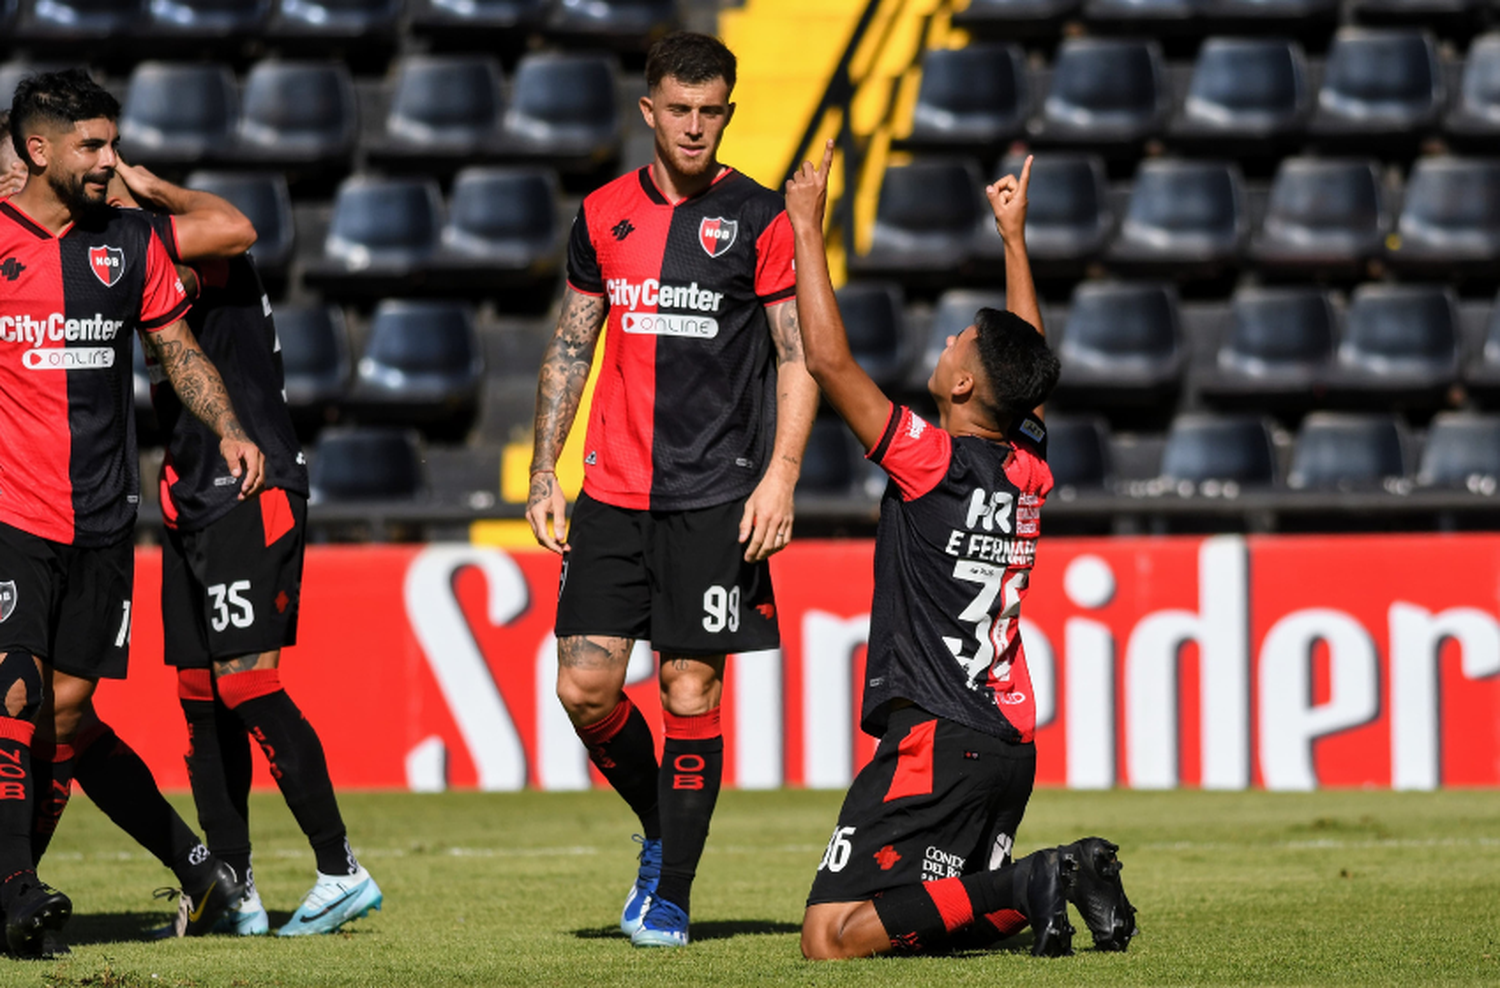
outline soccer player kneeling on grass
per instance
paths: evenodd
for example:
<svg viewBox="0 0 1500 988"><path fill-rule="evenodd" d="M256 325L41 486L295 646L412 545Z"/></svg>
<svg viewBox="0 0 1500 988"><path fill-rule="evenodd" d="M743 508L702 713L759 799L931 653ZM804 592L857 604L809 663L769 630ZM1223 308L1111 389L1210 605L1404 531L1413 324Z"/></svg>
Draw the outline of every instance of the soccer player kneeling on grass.
<svg viewBox="0 0 1500 988"><path fill-rule="evenodd" d="M861 727L880 740L876 755L851 786L809 896L800 943L810 959L846 958L984 944L1033 926L1036 956L1071 954L1070 899L1081 912L1100 950L1124 950L1135 933L1134 914L1120 883L1116 846L1096 836L1011 861L1013 841L1035 781L1034 698L1017 622L1034 560L1041 504L1052 487L1040 406L1057 381L1059 363L1046 344L1023 239L1030 166L986 189L1005 247L1008 312L980 309L973 324L948 341L928 384L942 423L936 429L907 408L893 405L853 359L830 282L822 232L832 141L819 170L806 163L787 186L787 208L795 233L797 296L807 367L827 398L892 481L884 497L876 545L876 577Z"/></svg>

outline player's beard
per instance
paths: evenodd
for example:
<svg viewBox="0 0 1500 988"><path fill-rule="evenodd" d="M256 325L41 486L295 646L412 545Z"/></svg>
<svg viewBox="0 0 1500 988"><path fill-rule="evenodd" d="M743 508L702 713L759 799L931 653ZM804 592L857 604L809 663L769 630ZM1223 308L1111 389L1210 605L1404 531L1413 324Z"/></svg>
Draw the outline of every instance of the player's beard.
<svg viewBox="0 0 1500 988"><path fill-rule="evenodd" d="M90 196L87 183L92 182L100 183L107 189L108 183L114 174L112 169L103 169L76 176L48 176L48 183L57 197L69 210L75 221L97 215L107 210L107 191L97 199Z"/></svg>
<svg viewBox="0 0 1500 988"><path fill-rule="evenodd" d="M677 146L663 147L658 143L658 149L662 158L669 161L678 174L694 178L717 168L716 153L706 153L693 158L688 158L680 154Z"/></svg>

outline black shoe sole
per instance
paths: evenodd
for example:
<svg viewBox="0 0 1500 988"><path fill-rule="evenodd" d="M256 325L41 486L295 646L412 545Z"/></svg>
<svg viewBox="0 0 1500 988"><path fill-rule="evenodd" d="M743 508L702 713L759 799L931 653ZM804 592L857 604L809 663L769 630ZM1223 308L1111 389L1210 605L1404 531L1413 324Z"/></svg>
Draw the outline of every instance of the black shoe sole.
<svg viewBox="0 0 1500 988"><path fill-rule="evenodd" d="M1102 838L1089 837L1072 844L1082 865L1074 893L1070 897L1090 929L1096 950L1110 952L1125 952L1131 939L1140 932L1135 922L1136 909L1129 902L1119 877L1122 866L1117 857L1118 846Z"/></svg>
<svg viewBox="0 0 1500 988"><path fill-rule="evenodd" d="M1032 913L1030 918L1034 933L1032 955L1040 957L1072 956L1072 937L1075 932L1068 919L1067 904L1080 867L1077 855L1068 847L1037 852L1041 857L1033 866L1028 888L1028 906Z"/></svg>
<svg viewBox="0 0 1500 988"><path fill-rule="evenodd" d="M67 946L59 944L54 937L52 943L48 943L48 933L57 933L71 918L71 902L65 894L53 892L18 919L7 918L5 928L7 948L15 956L24 958L47 959L59 953L68 953Z"/></svg>

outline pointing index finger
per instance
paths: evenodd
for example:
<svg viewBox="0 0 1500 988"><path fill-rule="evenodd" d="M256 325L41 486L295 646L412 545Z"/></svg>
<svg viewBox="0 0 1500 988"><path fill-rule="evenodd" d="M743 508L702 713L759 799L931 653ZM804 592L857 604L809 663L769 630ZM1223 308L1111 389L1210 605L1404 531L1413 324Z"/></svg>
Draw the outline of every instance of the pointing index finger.
<svg viewBox="0 0 1500 988"><path fill-rule="evenodd" d="M1027 155L1020 174L1018 182L1018 191L1024 197L1028 188L1033 160L1033 155Z"/></svg>

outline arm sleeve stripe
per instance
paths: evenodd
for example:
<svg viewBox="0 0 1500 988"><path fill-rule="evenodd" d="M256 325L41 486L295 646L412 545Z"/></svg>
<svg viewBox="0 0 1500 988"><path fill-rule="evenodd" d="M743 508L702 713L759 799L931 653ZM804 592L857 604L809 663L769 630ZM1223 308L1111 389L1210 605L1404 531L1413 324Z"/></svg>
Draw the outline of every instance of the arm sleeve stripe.
<svg viewBox="0 0 1500 988"><path fill-rule="evenodd" d="M570 277L566 282L569 288L578 293L589 296L602 298L605 294L601 291L592 291L581 287L576 284Z"/></svg>
<svg viewBox="0 0 1500 988"><path fill-rule="evenodd" d="M154 319L144 320L139 324L141 329L148 332L157 331L184 317L191 308L191 303L185 297L167 313Z"/></svg>
<svg viewBox="0 0 1500 988"><path fill-rule="evenodd" d="M780 302L789 299L794 298L796 294L796 287L793 285L761 297L762 304L768 305Z"/></svg>
<svg viewBox="0 0 1500 988"><path fill-rule="evenodd" d="M893 402L886 427L881 438L874 449L870 451L867 458L878 464L887 452L899 425L898 407Z"/></svg>

